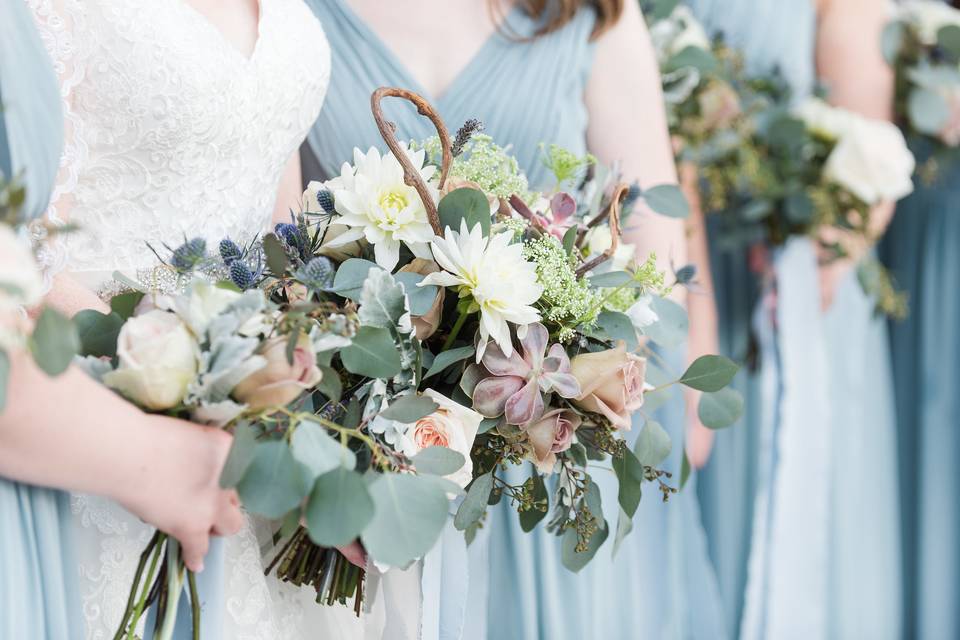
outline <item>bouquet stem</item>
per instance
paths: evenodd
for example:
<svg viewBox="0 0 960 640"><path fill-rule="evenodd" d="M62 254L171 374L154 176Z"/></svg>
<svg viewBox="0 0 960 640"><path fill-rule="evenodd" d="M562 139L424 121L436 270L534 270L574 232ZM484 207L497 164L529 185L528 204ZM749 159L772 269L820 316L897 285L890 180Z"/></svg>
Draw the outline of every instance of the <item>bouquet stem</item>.
<svg viewBox="0 0 960 640"><path fill-rule="evenodd" d="M264 572L268 575L275 570L277 579L299 586L306 584L310 585L316 590L318 603L330 605L337 603L346 604L351 599L355 613L359 618L362 606L365 571L351 563L338 550L319 546L312 542L303 527L299 527L293 534Z"/></svg>

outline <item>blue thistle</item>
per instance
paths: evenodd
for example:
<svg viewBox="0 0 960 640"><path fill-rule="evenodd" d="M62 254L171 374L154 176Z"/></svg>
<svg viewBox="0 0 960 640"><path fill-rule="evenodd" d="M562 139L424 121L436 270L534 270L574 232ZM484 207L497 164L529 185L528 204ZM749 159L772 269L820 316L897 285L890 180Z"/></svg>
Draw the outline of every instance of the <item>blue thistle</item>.
<svg viewBox="0 0 960 640"><path fill-rule="evenodd" d="M322 189L318 191L316 198L323 211L329 214L333 214L335 211L335 200L332 192L327 189Z"/></svg>
<svg viewBox="0 0 960 640"><path fill-rule="evenodd" d="M314 258L309 262L299 269L296 275L299 280L310 289L317 291L329 291L333 285L335 271L332 261L322 255Z"/></svg>
<svg viewBox="0 0 960 640"><path fill-rule="evenodd" d="M183 273L191 271L206 259L206 241L201 238L194 238L177 247L172 253L171 260L171 264L174 268Z"/></svg>
<svg viewBox="0 0 960 640"><path fill-rule="evenodd" d="M236 260L242 258L243 253L237 244L228 238L219 241L219 253L225 265L231 265Z"/></svg>
<svg viewBox="0 0 960 640"><path fill-rule="evenodd" d="M682 267L675 273L677 284L684 285L690 284L696 276L696 266L692 264L689 264Z"/></svg>
<svg viewBox="0 0 960 640"><path fill-rule="evenodd" d="M230 265L230 277L232 281L239 289L244 290L250 289L254 283L254 275L248 266L241 260L234 260Z"/></svg>

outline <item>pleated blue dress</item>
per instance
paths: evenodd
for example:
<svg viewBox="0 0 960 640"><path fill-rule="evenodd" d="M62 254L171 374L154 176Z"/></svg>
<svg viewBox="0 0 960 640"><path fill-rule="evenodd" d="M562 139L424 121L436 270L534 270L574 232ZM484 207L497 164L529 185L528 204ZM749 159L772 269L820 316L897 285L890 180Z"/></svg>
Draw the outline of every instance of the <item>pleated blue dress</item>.
<svg viewBox="0 0 960 640"><path fill-rule="evenodd" d="M529 535L521 531L516 514L506 501L490 509L490 522L470 548L469 593L463 634L441 633L440 638L568 639L615 638L724 638L722 612L714 576L708 559L694 491L695 479L683 493L662 505L658 492L649 488L635 520L635 530L612 558L612 538L582 572L574 575L561 566L558 539L541 527ZM306 179L337 175L342 162L351 160L353 147L384 146L368 110L370 92L385 83L418 91L434 104L451 130L470 118L479 118L498 143L509 146L533 186L552 186L540 156L539 143L556 143L578 154L585 153L588 112L582 100L594 57L589 38L596 20L592 11L583 10L566 27L531 42L519 42L500 33L492 35L442 96L431 96L372 31L340 0L307 0L325 26L333 51L333 70L328 98L302 155ZM384 103L386 115L397 123L400 139L425 137L433 133L431 125L406 104ZM678 474L683 423L679 398L658 417L674 438L675 452L665 466ZM612 530L617 526L616 482L611 471L598 470L594 475L602 490L605 516ZM505 34L532 35L537 25L517 8L508 14ZM438 604L442 612L457 605L445 592ZM517 481L525 480L527 469L517 469ZM632 440L639 431L639 426L629 434Z"/></svg>
<svg viewBox="0 0 960 640"><path fill-rule="evenodd" d="M897 281L909 295L910 315L906 320L890 324L897 407L901 479L902 528L904 555L904 633L909 638L960 638L960 507L960 468L956 465L960 450L960 317L960 160L955 153L951 163L947 162L932 183L916 182L916 192L900 203L882 248L883 257ZM928 140L912 140L912 147L921 164L932 151Z"/></svg>
<svg viewBox="0 0 960 640"><path fill-rule="evenodd" d="M900 635L900 583L896 453L893 432L892 389L884 323L876 318L853 273L842 283L831 311L821 318L813 246L798 237L776 252L777 311L766 310L744 255L715 253L714 264L723 350L739 358L746 352L750 326L754 327L752 352L760 353L758 368L738 382L747 395L747 411L743 427L718 434L714 456L701 477L700 494L711 553L715 560L731 633L744 638L781 637L830 638L894 638ZM727 41L744 52L751 72L780 72L800 99L809 94L815 83L816 14L813 0L690 0L690 6L711 32L723 34Z"/></svg>
<svg viewBox="0 0 960 640"><path fill-rule="evenodd" d="M69 496L63 492L28 485L0 478L0 638L39 640L69 640L82 637L83 631L74 562L68 537ZM63 140L63 128L58 87L50 62L35 30L30 13L23 2L0 2L0 175L17 176L26 187L27 197L24 212L29 219L43 214L53 187Z"/></svg>

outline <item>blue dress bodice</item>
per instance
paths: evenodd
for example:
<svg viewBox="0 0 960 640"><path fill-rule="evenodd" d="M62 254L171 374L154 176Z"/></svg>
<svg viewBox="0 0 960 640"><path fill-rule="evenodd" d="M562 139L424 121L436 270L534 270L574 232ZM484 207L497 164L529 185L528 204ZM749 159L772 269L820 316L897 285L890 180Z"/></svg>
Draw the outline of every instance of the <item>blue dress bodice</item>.
<svg viewBox="0 0 960 640"><path fill-rule="evenodd" d="M420 93L436 107L450 130L456 130L466 119L478 118L499 145L509 146L533 186L543 186L548 174L540 159L540 143L555 143L578 155L586 152L587 111L582 98L589 73L593 46L588 39L595 23L592 11L581 11L570 24L555 32L527 43L516 40L534 34L537 24L518 9L509 12L501 31L491 36L441 96L430 96L376 34L351 9L344 0L306 0L323 24L332 48L332 75L325 105L308 138L310 148L317 159L322 176L306 175L308 179L338 175L341 163L353 160L353 147L386 149L369 110L369 97L376 88L386 85L403 87ZM409 105L385 100L384 113L397 124L399 139L422 139L434 134L432 125Z"/></svg>

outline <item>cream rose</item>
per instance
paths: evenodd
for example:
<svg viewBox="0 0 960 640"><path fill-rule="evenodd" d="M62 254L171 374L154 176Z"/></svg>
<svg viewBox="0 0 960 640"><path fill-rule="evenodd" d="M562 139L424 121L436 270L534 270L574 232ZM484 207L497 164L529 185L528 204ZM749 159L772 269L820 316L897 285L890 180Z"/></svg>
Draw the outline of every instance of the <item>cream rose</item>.
<svg viewBox="0 0 960 640"><path fill-rule="evenodd" d="M197 336L201 336L206 330L210 322L219 315L232 303L240 298L241 294L233 290L220 287L206 281L198 280L192 283L186 295L178 296L174 301L174 310Z"/></svg>
<svg viewBox="0 0 960 640"><path fill-rule="evenodd" d="M426 314L422 316L412 316L412 322L415 329L415 336L422 341L426 340L436 332L441 318L442 307L445 300L445 288L437 286L437 293L433 304ZM399 272L410 272L425 276L440 271L439 266L431 260L416 258L408 264L401 268Z"/></svg>
<svg viewBox="0 0 960 640"><path fill-rule="evenodd" d="M556 462L556 454L566 451L570 448L574 434L581 424L581 417L569 409L555 409L547 413L524 429L532 447L530 454L531 459L541 473L551 473Z"/></svg>
<svg viewBox="0 0 960 640"><path fill-rule="evenodd" d="M239 401L246 404L254 411L284 407L295 399L305 390L316 386L322 380L322 371L318 368L310 337L306 335L301 335L293 351L292 364L288 361L287 354L288 337L277 337L268 341L261 347L260 354L266 361L266 365L244 379L234 388L232 395Z"/></svg>
<svg viewBox="0 0 960 640"><path fill-rule="evenodd" d="M448 448L461 454L465 460L464 464L460 469L445 477L463 488L472 480L472 464L470 453L483 417L476 412L453 401L432 389L426 389L423 394L439 405L434 412L413 424L406 435L407 442L403 452L410 457L431 446L440 446Z"/></svg>
<svg viewBox="0 0 960 640"><path fill-rule="evenodd" d="M122 327L118 337L117 349L118 367L103 377L103 382L143 408L154 411L162 411L175 407L183 401L189 385L196 377L198 370L198 346L187 327L176 315L160 310L153 310L143 315L131 318Z"/></svg>
<svg viewBox="0 0 960 640"><path fill-rule="evenodd" d="M576 405L588 411L602 414L611 421L616 428L629 430L631 426L631 413L643 405L644 380L646 360L626 351L625 344L621 343L615 349L578 355L571 360L571 369L581 386L581 394L573 401Z"/></svg>

